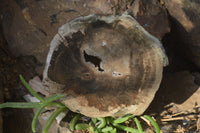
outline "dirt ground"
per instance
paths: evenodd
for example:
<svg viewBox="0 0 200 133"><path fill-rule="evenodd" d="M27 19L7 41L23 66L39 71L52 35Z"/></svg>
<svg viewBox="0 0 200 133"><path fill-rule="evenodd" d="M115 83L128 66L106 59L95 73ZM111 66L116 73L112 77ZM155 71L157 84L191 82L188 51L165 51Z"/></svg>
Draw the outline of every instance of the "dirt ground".
<svg viewBox="0 0 200 133"><path fill-rule="evenodd" d="M9 51L8 46L6 42L3 37L2 32L0 35L0 87L0 91L1 93L0 98L1 102L25 101L24 100L22 96L27 92L22 86L22 85L19 80L19 74L22 74L26 79L30 79L32 77L36 74L34 69L36 64L37 64L36 60L32 57L31 56L23 57L16 57ZM27 110L21 109L11 109L7 108L9 109L4 109L2 110L3 124L3 133L9 133L13 132L20 133L30 133L32 132L30 127L33 115L32 110L30 109L25 109Z"/></svg>

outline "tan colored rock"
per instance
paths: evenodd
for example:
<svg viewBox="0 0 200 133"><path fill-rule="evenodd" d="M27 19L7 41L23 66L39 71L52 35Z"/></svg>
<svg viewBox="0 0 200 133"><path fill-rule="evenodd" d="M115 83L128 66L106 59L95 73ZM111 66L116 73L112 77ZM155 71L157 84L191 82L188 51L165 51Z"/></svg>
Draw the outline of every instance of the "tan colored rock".
<svg viewBox="0 0 200 133"><path fill-rule="evenodd" d="M55 36L50 45L50 50L47 58L46 65L43 76L46 88L51 94L60 93L65 95L62 101L69 109L75 112L81 113L87 116L92 117L121 116L130 113L137 115L142 114L150 104L160 84L162 77L163 66L167 65L168 61L164 51L160 42L141 27L131 16L124 14L120 16L112 16L92 15L81 17L71 21L60 27L58 32Z"/></svg>

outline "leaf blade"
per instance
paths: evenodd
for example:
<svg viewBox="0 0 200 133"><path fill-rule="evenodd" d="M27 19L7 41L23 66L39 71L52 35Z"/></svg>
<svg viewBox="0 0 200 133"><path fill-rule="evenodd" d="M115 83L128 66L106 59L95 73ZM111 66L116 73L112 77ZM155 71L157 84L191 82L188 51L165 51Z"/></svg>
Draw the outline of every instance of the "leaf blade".
<svg viewBox="0 0 200 133"><path fill-rule="evenodd" d="M134 115L126 115L128 116L124 116L120 118L113 120L113 123L116 124L122 123L136 116Z"/></svg>
<svg viewBox="0 0 200 133"><path fill-rule="evenodd" d="M76 114L74 118L70 121L70 130L73 131L74 131L76 122L78 121L78 118L79 120L82 115L80 114Z"/></svg>
<svg viewBox="0 0 200 133"><path fill-rule="evenodd" d="M0 109L5 108L35 108L40 107L42 103L40 102L8 102L0 104Z"/></svg>
<svg viewBox="0 0 200 133"><path fill-rule="evenodd" d="M44 128L43 129L43 133L47 133L52 124L55 119L59 114L67 109L68 108L59 108L59 109L52 113L52 114L49 118L45 124Z"/></svg>
<svg viewBox="0 0 200 133"><path fill-rule="evenodd" d="M42 102L46 101L34 91L31 87L25 80L22 75L19 75L20 79L23 84L33 96L34 96L39 100Z"/></svg>
<svg viewBox="0 0 200 133"><path fill-rule="evenodd" d="M156 133L160 133L160 129L156 121L151 117L147 115L144 115L145 118L149 120L154 127L156 132Z"/></svg>
<svg viewBox="0 0 200 133"><path fill-rule="evenodd" d="M32 123L32 131L35 132L36 132L36 128L35 130L37 120L43 109L47 106L48 106L48 103L42 105L41 106L36 112L33 118Z"/></svg>

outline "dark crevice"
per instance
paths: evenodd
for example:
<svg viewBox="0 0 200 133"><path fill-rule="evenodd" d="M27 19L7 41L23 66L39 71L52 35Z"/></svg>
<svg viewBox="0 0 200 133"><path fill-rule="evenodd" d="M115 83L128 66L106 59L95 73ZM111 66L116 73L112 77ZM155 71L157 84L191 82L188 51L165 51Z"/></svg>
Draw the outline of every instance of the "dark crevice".
<svg viewBox="0 0 200 133"><path fill-rule="evenodd" d="M90 55L85 52L85 50L83 51L84 55L84 58L86 62L90 62L91 63L96 67L98 67L98 70L102 72L105 71L101 68L100 64L102 60L98 57L96 56Z"/></svg>

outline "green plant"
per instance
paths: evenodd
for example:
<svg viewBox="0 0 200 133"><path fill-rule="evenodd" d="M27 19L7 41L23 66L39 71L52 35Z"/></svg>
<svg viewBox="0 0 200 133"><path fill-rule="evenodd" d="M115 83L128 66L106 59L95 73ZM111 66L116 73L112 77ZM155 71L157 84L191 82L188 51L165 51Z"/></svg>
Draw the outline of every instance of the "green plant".
<svg viewBox="0 0 200 133"><path fill-rule="evenodd" d="M112 117L98 118L91 118L90 122L88 124L86 123L80 123L76 124L77 122L82 116L81 114L76 114L70 122L70 129L71 131L78 130L82 130L87 129L91 132L96 133L116 133L118 129L134 133L145 133L143 130L141 125L139 121L135 116L136 115L131 115L129 114L122 117L116 119ZM5 108L38 108L38 109L35 114L32 121L32 131L36 133L36 128L35 130L37 120L42 111L45 107L50 106L56 107L55 111L54 111L46 122L44 127L43 129L43 133L47 133L50 127L57 116L62 112L67 110L68 109L65 105L58 101L57 100L64 97L64 95L55 95L45 98L43 98L34 91L21 75L20 74L20 79L24 86L28 89L31 94L37 98L41 102L9 102L0 104L0 109ZM156 132L156 133L160 133L160 130L158 124L150 116L144 115L145 118L149 120L154 127ZM136 122L137 129L136 129L129 127L123 125L123 123L131 119L134 118L135 124Z"/></svg>
<svg viewBox="0 0 200 133"><path fill-rule="evenodd" d="M0 105L0 109L5 108L39 108L36 112L32 121L32 131L35 132L36 132L35 126L36 128L36 122L40 114L45 107L49 106L53 106L57 108L51 115L45 124L44 128L43 129L43 133L47 133L50 127L57 116L62 112L68 109L67 108L67 107L61 103L55 100L57 100L65 96L63 95L55 95L45 98L45 99L38 95L30 86L24 79L20 74L20 79L23 84L29 91L29 92L39 100L41 101L39 102L9 102L1 104Z"/></svg>
<svg viewBox="0 0 200 133"><path fill-rule="evenodd" d="M87 129L91 132L98 133L116 133L118 129L128 132L135 133L145 133L143 130L141 125L139 121L135 116L136 115L131 115L131 114L115 119L113 117L97 118L91 118L90 122L88 124L84 123L80 123L76 124L76 122L82 117L80 116L82 115L78 114L71 120L70 125L70 130L73 131L76 129L77 130L83 130ZM151 116L144 115L144 119L145 118L150 121L153 126L154 126L156 133L160 133L160 130L158 125L153 118L149 117ZM123 123L133 118L134 118L135 124L136 122L137 129L132 128L130 127L124 126L124 124Z"/></svg>

